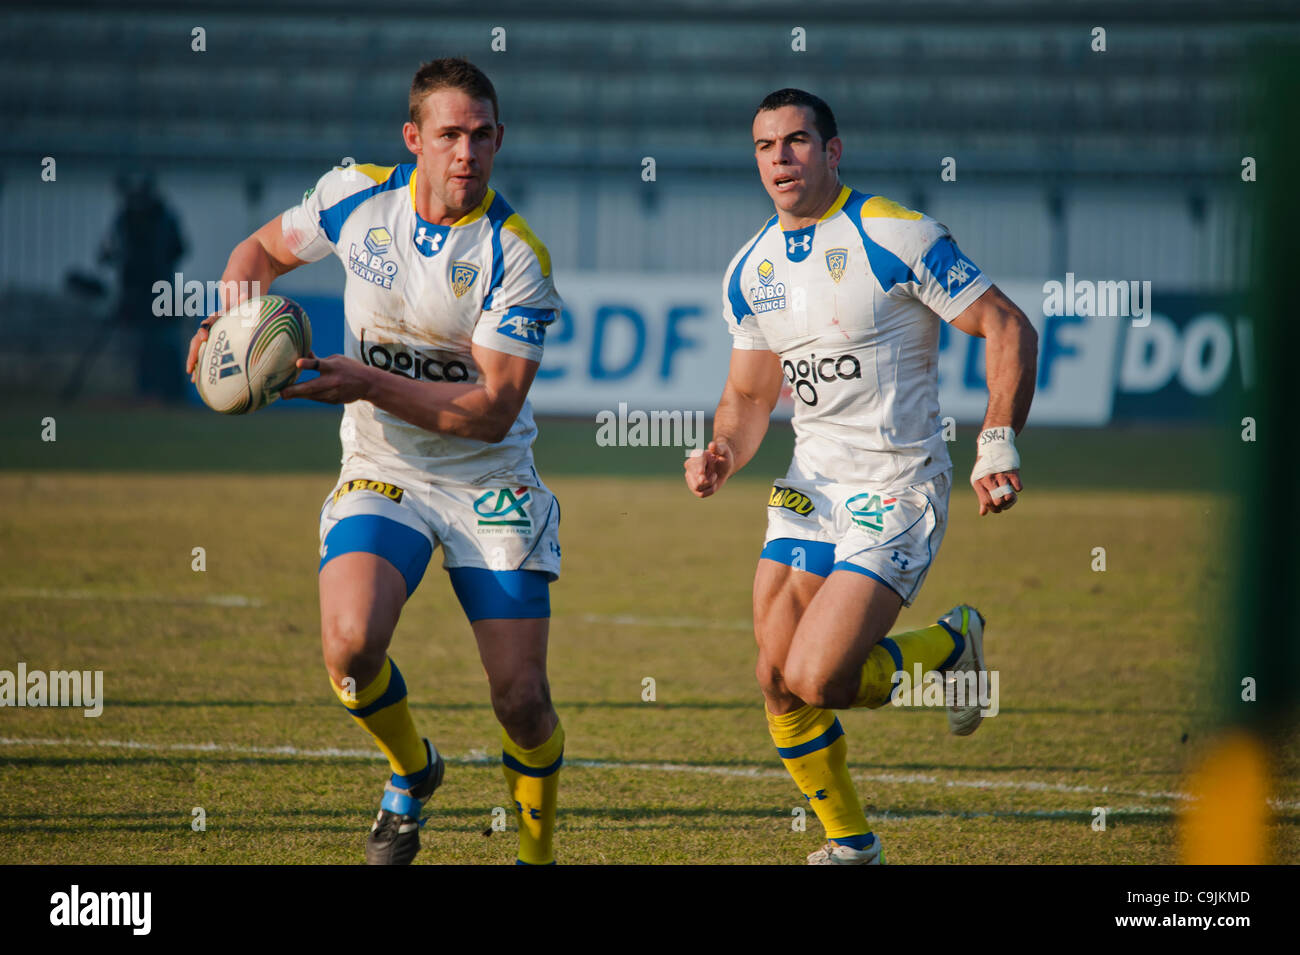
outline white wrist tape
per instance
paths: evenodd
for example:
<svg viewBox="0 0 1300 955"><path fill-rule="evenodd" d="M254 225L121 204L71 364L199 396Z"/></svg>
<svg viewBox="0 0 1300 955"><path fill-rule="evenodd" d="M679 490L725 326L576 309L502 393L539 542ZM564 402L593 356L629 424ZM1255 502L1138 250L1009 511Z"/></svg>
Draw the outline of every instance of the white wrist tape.
<svg viewBox="0 0 1300 955"><path fill-rule="evenodd" d="M986 429L981 431L977 439L977 456L970 479L973 486L979 479L991 474L1004 473L1020 469L1020 460L1014 444L1014 432L1010 426Z"/></svg>

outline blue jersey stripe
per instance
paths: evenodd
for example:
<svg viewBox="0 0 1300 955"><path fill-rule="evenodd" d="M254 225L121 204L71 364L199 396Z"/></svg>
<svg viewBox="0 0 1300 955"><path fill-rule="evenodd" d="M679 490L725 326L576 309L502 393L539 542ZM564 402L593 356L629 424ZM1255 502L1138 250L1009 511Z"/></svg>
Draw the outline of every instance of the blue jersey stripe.
<svg viewBox="0 0 1300 955"><path fill-rule="evenodd" d="M491 243L493 260L490 279L484 299L483 306L484 311L491 309L495 292L501 287L505 277L504 256L501 239L501 230L506 220L515 212L498 192L486 213L492 227Z"/></svg>
<svg viewBox="0 0 1300 955"><path fill-rule="evenodd" d="M753 314L748 302L741 291L740 276L747 260L754 248L766 233L777 221L777 216L773 215L768 221L738 262L728 281L728 297L736 323L741 323L745 315Z"/></svg>
<svg viewBox="0 0 1300 955"><path fill-rule="evenodd" d="M403 164L395 167L389 177L382 183L350 195L334 205L319 212L319 223L331 243L337 243L344 223L347 219L360 205L373 196L389 191L406 187L415 168L414 164Z"/></svg>
<svg viewBox="0 0 1300 955"><path fill-rule="evenodd" d="M870 267L881 288L887 293L897 284L920 283L911 268L894 254L868 237L862 223L861 214L863 203L872 196L854 190L850 199L843 207L844 214L848 216L859 232Z"/></svg>

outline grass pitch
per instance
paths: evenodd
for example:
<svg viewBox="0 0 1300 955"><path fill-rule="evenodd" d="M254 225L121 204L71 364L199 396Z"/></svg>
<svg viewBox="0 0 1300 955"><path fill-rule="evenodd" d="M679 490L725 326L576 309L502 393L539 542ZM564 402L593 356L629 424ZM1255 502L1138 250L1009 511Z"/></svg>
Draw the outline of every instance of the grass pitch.
<svg viewBox="0 0 1300 955"><path fill-rule="evenodd" d="M234 422L199 413L98 411L61 414L57 446L40 445L35 420L11 412L0 424L10 454L0 487L0 669L103 669L106 702L98 719L74 709L0 708L0 863L357 863L388 770L333 697L320 660L315 582L317 508L332 482L334 416L265 414ZM1011 514L979 519L973 495L956 479L946 542L915 606L903 613L898 629L922 626L959 601L975 603L989 618L987 654L1000 675L1001 713L966 740L949 737L942 711L898 709L842 712L852 772L890 863L1165 863L1175 861L1182 774L1212 729L1202 694L1214 633L1206 626L1228 574L1216 544L1231 518L1219 497L1191 482L1176 456L1199 437L1044 433L1020 442L1029 489ZM551 681L568 739L556 846L561 863L797 863L822 840L815 818L800 833L794 811L806 805L772 751L753 674L749 585L763 533L767 482L783 470L790 434L775 431L761 460L711 501L697 501L683 489L679 451L595 449L591 423L543 422L538 469L563 502L564 576L552 591ZM417 723L450 761L416 863L506 863L514 860L514 831L492 831L493 809L506 804L499 739L470 630L436 561L402 617L391 652L404 670ZM1277 750L1274 859L1300 862L1300 750L1293 736ZM193 571L193 547L205 548L206 572ZM1093 571L1094 547L1106 548L1106 571ZM1117 455L1124 459L1122 483L1107 475ZM1093 829L1096 808L1107 809L1105 832ZM655 680L655 701L643 700L646 677ZM289 459L311 473L277 471ZM211 460L214 471L183 470ZM192 827L201 806L206 831Z"/></svg>

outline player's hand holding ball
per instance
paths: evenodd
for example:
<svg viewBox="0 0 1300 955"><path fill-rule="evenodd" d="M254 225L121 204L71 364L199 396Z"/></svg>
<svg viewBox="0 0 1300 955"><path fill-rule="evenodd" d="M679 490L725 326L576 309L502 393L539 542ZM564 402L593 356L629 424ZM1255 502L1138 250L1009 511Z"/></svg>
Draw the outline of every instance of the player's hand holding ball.
<svg viewBox="0 0 1300 955"><path fill-rule="evenodd" d="M360 362L342 355L334 355L319 359L310 352L296 363L300 370L319 372L317 377L294 384L281 392L282 397L288 399L300 397L331 404L345 404L365 397L369 390L371 370Z"/></svg>
<svg viewBox="0 0 1300 955"><path fill-rule="evenodd" d="M980 517L989 512L999 513L1013 506L1023 486L1019 476L1020 461L1014 443L1014 432L1010 426L983 429L977 439L977 456L971 477L971 483L980 501Z"/></svg>
<svg viewBox="0 0 1300 955"><path fill-rule="evenodd" d="M727 441L723 439L714 440L704 449L697 449L688 456L684 464L686 482L692 493L701 498L706 498L717 492L729 477L734 464L734 456Z"/></svg>

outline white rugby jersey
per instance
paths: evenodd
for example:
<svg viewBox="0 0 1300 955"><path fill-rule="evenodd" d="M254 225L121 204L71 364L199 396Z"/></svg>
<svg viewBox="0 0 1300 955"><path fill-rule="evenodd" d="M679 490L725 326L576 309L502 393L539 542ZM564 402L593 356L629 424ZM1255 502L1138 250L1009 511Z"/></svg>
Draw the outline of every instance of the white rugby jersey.
<svg viewBox="0 0 1300 955"><path fill-rule="evenodd" d="M992 284L959 249L944 225L887 199L843 187L835 203L816 224L799 230L783 231L775 214L729 264L723 287L723 311L736 349L769 349L778 355L794 401L795 452L787 478L864 482L885 488L910 486L951 468L939 416L937 373L939 320L952 321Z"/></svg>
<svg viewBox="0 0 1300 955"><path fill-rule="evenodd" d="M283 213L281 224L288 247L298 258L313 262L334 251L348 271L344 297L346 355L374 367L420 381L476 382L480 376L471 352L471 343L540 362L545 331L564 306L552 282L549 253L518 214L491 188L480 205L452 226L434 225L415 212L416 165L382 167L366 164L337 168L325 174L299 204ZM463 483L532 479L532 444L537 432L527 399L506 438L498 444L428 432L362 400L346 404L340 431L344 463L374 463L383 474L401 469L427 480Z"/></svg>

